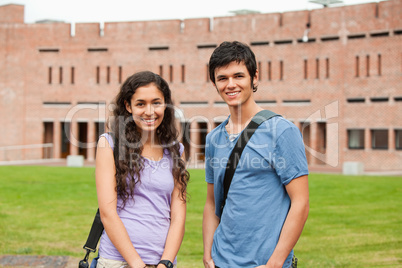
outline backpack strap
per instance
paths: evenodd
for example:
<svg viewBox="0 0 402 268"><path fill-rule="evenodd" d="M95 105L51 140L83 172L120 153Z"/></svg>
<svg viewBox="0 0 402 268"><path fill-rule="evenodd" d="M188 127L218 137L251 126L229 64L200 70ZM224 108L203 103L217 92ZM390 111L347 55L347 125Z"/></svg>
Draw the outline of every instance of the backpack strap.
<svg viewBox="0 0 402 268"><path fill-rule="evenodd" d="M279 115L269 110L262 110L255 115L250 122L242 132L237 142L232 151L227 163L223 184L224 190L224 195L223 200L220 207L221 212L221 216L224 208L229 189L230 185L242 153L247 143L256 130L263 122L272 118Z"/></svg>

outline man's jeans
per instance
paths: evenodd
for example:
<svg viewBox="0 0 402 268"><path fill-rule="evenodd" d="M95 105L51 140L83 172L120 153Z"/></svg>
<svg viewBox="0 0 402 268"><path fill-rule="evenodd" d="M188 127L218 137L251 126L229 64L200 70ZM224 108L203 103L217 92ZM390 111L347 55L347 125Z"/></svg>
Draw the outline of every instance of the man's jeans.
<svg viewBox="0 0 402 268"><path fill-rule="evenodd" d="M298 260L294 255L293 257L291 266L287 267L290 268L297 268L297 264ZM219 268L221 267L215 266L215 268Z"/></svg>

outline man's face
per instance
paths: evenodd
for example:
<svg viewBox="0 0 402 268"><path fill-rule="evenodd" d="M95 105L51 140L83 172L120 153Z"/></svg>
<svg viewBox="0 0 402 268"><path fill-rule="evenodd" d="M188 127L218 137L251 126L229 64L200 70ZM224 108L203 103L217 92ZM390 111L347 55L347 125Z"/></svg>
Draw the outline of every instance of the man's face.
<svg viewBox="0 0 402 268"><path fill-rule="evenodd" d="M252 99L253 88L250 75L244 63L232 62L226 66L217 68L215 70L215 86L218 92L224 101L230 106L238 106L242 105ZM254 85L258 80L258 71L253 80Z"/></svg>

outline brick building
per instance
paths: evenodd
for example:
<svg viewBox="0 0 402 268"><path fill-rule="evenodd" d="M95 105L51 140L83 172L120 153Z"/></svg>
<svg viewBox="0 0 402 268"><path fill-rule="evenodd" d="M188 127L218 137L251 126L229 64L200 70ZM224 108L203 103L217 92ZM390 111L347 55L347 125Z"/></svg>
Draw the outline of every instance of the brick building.
<svg viewBox="0 0 402 268"><path fill-rule="evenodd" d="M296 124L302 130L310 167L340 169L345 162L363 162L366 170L402 170L402 164L402 0L390 0L359 5L280 13L240 15L236 16L177 20L69 24L60 22L24 23L24 6L11 4L0 6L0 119L2 138L0 142L0 162L64 158L68 155L83 155L89 162L94 161L96 140L103 131L111 102L125 78L134 72L147 69L160 74L170 83L188 157L193 164L202 163L205 135L228 115L228 110L209 81L207 63L214 48L224 40L238 40L250 45L257 57L260 79L255 98L262 107L279 113Z"/></svg>

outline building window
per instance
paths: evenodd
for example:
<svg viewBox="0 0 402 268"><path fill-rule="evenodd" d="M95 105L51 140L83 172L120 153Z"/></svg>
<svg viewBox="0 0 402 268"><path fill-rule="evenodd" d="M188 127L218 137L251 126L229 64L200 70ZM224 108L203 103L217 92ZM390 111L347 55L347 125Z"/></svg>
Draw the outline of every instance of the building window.
<svg viewBox="0 0 402 268"><path fill-rule="evenodd" d="M159 68L159 74L162 78L163 76L163 65L160 65Z"/></svg>
<svg viewBox="0 0 402 268"><path fill-rule="evenodd" d="M217 44L201 44L196 46L198 47L196 48L201 49L216 48L217 46Z"/></svg>
<svg viewBox="0 0 402 268"><path fill-rule="evenodd" d="M395 130L395 149L400 150L402 150L402 129L399 129Z"/></svg>
<svg viewBox="0 0 402 268"><path fill-rule="evenodd" d="M52 84L52 67L49 67L48 70L48 83L51 84Z"/></svg>
<svg viewBox="0 0 402 268"><path fill-rule="evenodd" d="M90 52L107 52L108 50L108 48L104 48L98 47L100 48L88 48L87 51Z"/></svg>
<svg viewBox="0 0 402 268"><path fill-rule="evenodd" d="M185 81L185 65L182 65L181 68L181 80L183 84Z"/></svg>
<svg viewBox="0 0 402 268"><path fill-rule="evenodd" d="M61 151L61 156L62 158L66 158L70 153L70 144L71 126L71 122L61 122L61 132L60 134L61 136L59 140L61 143L60 149Z"/></svg>
<svg viewBox="0 0 402 268"><path fill-rule="evenodd" d="M258 65L258 71L260 75L259 74L259 79L257 80L261 81L262 73L262 64L259 60Z"/></svg>
<svg viewBox="0 0 402 268"><path fill-rule="evenodd" d="M59 67L59 84L62 84L63 82L63 68L61 67Z"/></svg>
<svg viewBox="0 0 402 268"><path fill-rule="evenodd" d="M283 80L284 74L284 66L283 61L280 61L280 80Z"/></svg>
<svg viewBox="0 0 402 268"><path fill-rule="evenodd" d="M304 61L304 79L307 79L308 77L308 61L306 58Z"/></svg>
<svg viewBox="0 0 402 268"><path fill-rule="evenodd" d="M359 56L356 56L355 59L355 77L359 77Z"/></svg>
<svg viewBox="0 0 402 268"><path fill-rule="evenodd" d="M317 57L316 62L316 79L319 79L319 60Z"/></svg>
<svg viewBox="0 0 402 268"><path fill-rule="evenodd" d="M269 41L256 41L254 42L250 42L250 45L253 46L262 46L269 45Z"/></svg>
<svg viewBox="0 0 402 268"><path fill-rule="evenodd" d="M118 79L119 83L122 83L122 66L119 66L118 71Z"/></svg>
<svg viewBox="0 0 402 268"><path fill-rule="evenodd" d="M292 44L293 42L293 40L289 39L285 39L287 40L278 40L274 41L274 44L277 45Z"/></svg>
<svg viewBox="0 0 402 268"><path fill-rule="evenodd" d="M99 84L100 82L100 68L98 65L96 68L96 83Z"/></svg>
<svg viewBox="0 0 402 268"><path fill-rule="evenodd" d="M151 46L153 47L149 47L150 52L151 51L160 50L169 50L169 46Z"/></svg>
<svg viewBox="0 0 402 268"><path fill-rule="evenodd" d="M365 144L364 135L364 129L350 129L347 131L348 137L348 148L351 149L364 149L364 142Z"/></svg>
<svg viewBox="0 0 402 268"><path fill-rule="evenodd" d="M209 77L209 64L206 64L206 82L209 82L210 78Z"/></svg>
<svg viewBox="0 0 402 268"><path fill-rule="evenodd" d="M272 77L271 62L272 61L268 61L268 80L271 81Z"/></svg>
<svg viewBox="0 0 402 268"><path fill-rule="evenodd" d="M71 67L71 84L74 84L75 82L75 67Z"/></svg>
<svg viewBox="0 0 402 268"><path fill-rule="evenodd" d="M110 66L107 66L107 67L106 81L109 85L110 81Z"/></svg>
<svg viewBox="0 0 402 268"><path fill-rule="evenodd" d="M325 37L321 37L321 41L323 42L332 41L336 41L340 39L340 37L338 36L323 36Z"/></svg>
<svg viewBox="0 0 402 268"><path fill-rule="evenodd" d="M384 129L379 129L377 130L371 130L371 139L372 149L388 149L388 130Z"/></svg>
<svg viewBox="0 0 402 268"><path fill-rule="evenodd" d="M330 69L329 58L326 58L326 78L329 78L330 76Z"/></svg>
<svg viewBox="0 0 402 268"><path fill-rule="evenodd" d="M351 40L354 39L361 39L366 38L366 34L354 34L346 36L349 37L347 38Z"/></svg>
<svg viewBox="0 0 402 268"><path fill-rule="evenodd" d="M59 49L55 48L41 48L43 49L39 49L37 50L41 53L56 52L56 53L59 52Z"/></svg>
<svg viewBox="0 0 402 268"><path fill-rule="evenodd" d="M378 67L377 65L378 69L378 75L381 76L382 74L381 58L381 54L378 54Z"/></svg>
<svg viewBox="0 0 402 268"><path fill-rule="evenodd" d="M355 97L357 98L347 98L347 102L350 103L365 103L365 98Z"/></svg>
<svg viewBox="0 0 402 268"><path fill-rule="evenodd" d="M387 97L373 97L369 99L372 101L370 102L379 103L384 102L388 102L389 100L389 98Z"/></svg>
<svg viewBox="0 0 402 268"><path fill-rule="evenodd" d="M169 68L169 78L170 82L173 82L173 65L170 65Z"/></svg>
<svg viewBox="0 0 402 268"><path fill-rule="evenodd" d="M366 76L369 77L370 75L370 56L368 55L366 55Z"/></svg>

